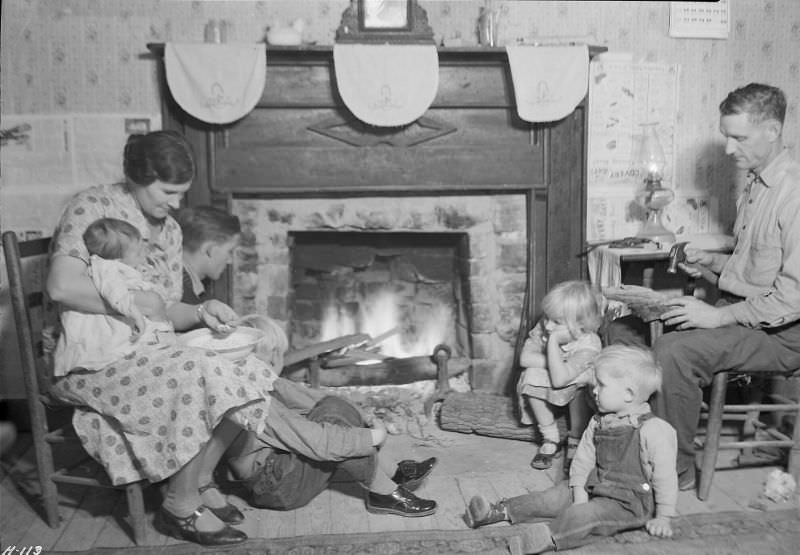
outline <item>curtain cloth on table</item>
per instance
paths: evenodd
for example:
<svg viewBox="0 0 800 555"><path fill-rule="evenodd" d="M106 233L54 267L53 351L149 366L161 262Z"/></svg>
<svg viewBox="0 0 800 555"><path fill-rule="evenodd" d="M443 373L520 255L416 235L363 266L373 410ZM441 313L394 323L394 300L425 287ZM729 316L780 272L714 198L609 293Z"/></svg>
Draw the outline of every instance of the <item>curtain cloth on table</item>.
<svg viewBox="0 0 800 555"><path fill-rule="evenodd" d="M167 43L165 49L165 64L167 84L173 97L186 112L204 122L215 124L231 123L247 115L256 105L263 93L266 80L266 46L262 43Z"/></svg>
<svg viewBox="0 0 800 555"><path fill-rule="evenodd" d="M513 83L518 113L523 120L531 122L548 122L562 119L571 113L587 94L588 86L589 54L587 45L576 46L506 46Z"/></svg>
<svg viewBox="0 0 800 555"><path fill-rule="evenodd" d="M396 45L336 44L333 51L336 80L339 94L348 108L357 119L374 126L391 127L407 125L415 121L427 111L437 94L439 81L438 54L435 45Z"/></svg>

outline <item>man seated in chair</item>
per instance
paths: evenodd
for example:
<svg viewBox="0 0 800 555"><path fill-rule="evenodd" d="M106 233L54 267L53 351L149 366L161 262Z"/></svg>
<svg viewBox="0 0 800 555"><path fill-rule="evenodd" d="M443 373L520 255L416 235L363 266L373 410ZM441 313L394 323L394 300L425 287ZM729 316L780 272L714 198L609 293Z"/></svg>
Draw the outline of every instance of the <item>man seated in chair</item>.
<svg viewBox="0 0 800 555"><path fill-rule="evenodd" d="M800 165L783 145L782 133L786 109L786 97L780 89L764 84L752 83L730 92L720 105L720 129L725 139L725 153L733 157L738 168L747 171L747 184L737 203L737 214L734 226L735 244L732 254L711 253L695 249L686 249L686 262L679 267L694 277L700 277L695 265L702 265L719 275L720 300L713 306L689 295L670 301L671 308L659 317L673 331L662 336L653 346L657 360L663 369L663 385L660 393L655 396L654 413L672 424L677 430L679 486L682 491L695 487L694 440L701 408L702 388L710 384L715 373L721 371L790 371L800 368L800 199ZM612 324L609 336L613 342L625 342L625 332Z"/></svg>

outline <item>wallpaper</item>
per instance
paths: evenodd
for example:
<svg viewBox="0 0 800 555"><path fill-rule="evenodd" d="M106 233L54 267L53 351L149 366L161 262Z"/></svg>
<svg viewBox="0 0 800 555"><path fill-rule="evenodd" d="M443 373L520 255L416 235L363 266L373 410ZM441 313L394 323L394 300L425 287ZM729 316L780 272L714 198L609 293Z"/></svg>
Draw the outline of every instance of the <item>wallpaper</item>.
<svg viewBox="0 0 800 555"><path fill-rule="evenodd" d="M0 64L0 112L4 114L121 113L158 114L156 63L145 47L148 42L203 40L205 24L212 19L225 21L228 40L262 41L267 27L287 26L301 17L304 22L304 41L330 45L348 0L189 1L185 0L5 0L2 4L2 39ZM783 88L790 100L785 137L793 146L798 135L800 86L800 6L798 0L730 0L732 23L728 40L669 38L669 1L492 1L499 14L498 45L569 37L608 47L610 51L630 52L636 61L679 64L681 69L677 112L675 186L678 196L700 193L710 196L716 209L708 226L713 230L729 230L734 212L733 202L739 181L721 150L717 106L729 90L752 81L765 81ZM470 45L478 44L477 20L483 0L420 0L439 43Z"/></svg>
<svg viewBox="0 0 800 555"><path fill-rule="evenodd" d="M69 128L85 153L96 157L91 167L76 172L90 184L92 176L114 171L118 163L116 141L124 140L125 132L148 121L158 126L159 98L156 61L145 47L148 42L203 41L206 24L211 20L224 21L228 41L262 41L268 27L279 28L303 19L303 40L309 43L331 44L348 0L191 1L187 0L3 0L0 30L0 111L3 131L21 118L40 118L54 129ZM732 23L727 40L669 38L669 1L537 1L491 0L499 15L497 45L574 40L607 47L611 53L628 53L635 62L667 64L680 67L675 118L673 185L678 196L669 211L694 210L694 198L706 198L711 209L707 220L690 231L728 232L733 221L735 197L742 181L724 155L718 127L718 104L730 90L755 80L782 87L790 101L784 135L793 148L800 128L800 0L730 0ZM0 167L0 228L36 234L51 220L70 191L45 183L19 183ZM420 0L438 41L449 46L478 44L477 21L484 0ZM13 395L21 384L0 370L0 391ZM7 295L0 298L0 329L7 309ZM44 169L58 168L59 160L42 160ZM589 189L589 201L602 195ZM65 164L75 151L64 151ZM0 290L6 276L0 271ZM64 133L53 131L53 141ZM10 369L14 362L3 356Z"/></svg>

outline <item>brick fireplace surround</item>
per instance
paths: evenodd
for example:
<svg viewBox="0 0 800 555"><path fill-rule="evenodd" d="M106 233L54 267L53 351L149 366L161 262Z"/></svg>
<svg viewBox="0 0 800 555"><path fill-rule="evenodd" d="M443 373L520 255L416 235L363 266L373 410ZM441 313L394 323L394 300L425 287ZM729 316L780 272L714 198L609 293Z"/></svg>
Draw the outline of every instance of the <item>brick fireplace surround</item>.
<svg viewBox="0 0 800 555"><path fill-rule="evenodd" d="M474 374L490 373L496 366L511 366L521 316L526 282L527 252L525 197L519 194L502 195L475 195L452 197L414 197L398 198L366 197L351 199L235 199L232 207L243 223L246 234L241 256L234 266L233 296L235 308L241 313L266 313L288 327L292 316L287 310L290 291L290 246L287 240L290 231L328 230L332 232L358 230L375 233L392 231L427 232L462 232L467 234L469 257L468 297L469 331Z"/></svg>
<svg viewBox="0 0 800 555"><path fill-rule="evenodd" d="M216 204L239 214L244 228L244 243L229 279L220 281L214 292L242 313L265 313L291 330L290 233L298 231L466 233L468 243L468 291L466 304L471 386L477 390L508 393L513 386L519 330L532 324L540 299L553 283L586 276L579 254L585 237L585 110L582 104L566 119L546 124L531 124L518 119L505 50L501 48L439 48L440 80L437 98L423 117L405 128L373 128L353 119L336 92L331 47L268 47L267 83L262 99L248 116L228 126L209 126L191 118L174 103L165 85L162 106L165 127L181 130L193 144L200 161L199 174L187 198L189 204ZM151 51L163 56L163 45L150 44Z"/></svg>

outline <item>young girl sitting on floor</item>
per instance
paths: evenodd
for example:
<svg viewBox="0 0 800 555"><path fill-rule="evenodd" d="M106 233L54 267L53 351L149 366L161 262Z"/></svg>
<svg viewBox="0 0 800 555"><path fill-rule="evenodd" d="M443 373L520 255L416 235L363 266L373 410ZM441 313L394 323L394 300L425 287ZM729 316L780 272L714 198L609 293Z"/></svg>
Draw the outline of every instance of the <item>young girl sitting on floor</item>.
<svg viewBox="0 0 800 555"><path fill-rule="evenodd" d="M592 384L592 372L589 364L602 348L600 337L597 332L603 320L603 297L584 281L566 281L555 286L542 300L543 317L530 332L520 355L520 364L524 369L517 386L522 424L529 425L534 423L528 411L532 412L542 437L542 444L530 465L536 469L548 469L559 454L561 441L551 406L566 406L578 395L583 387ZM590 415L583 399L577 399L570 406L570 438L576 446Z"/></svg>

